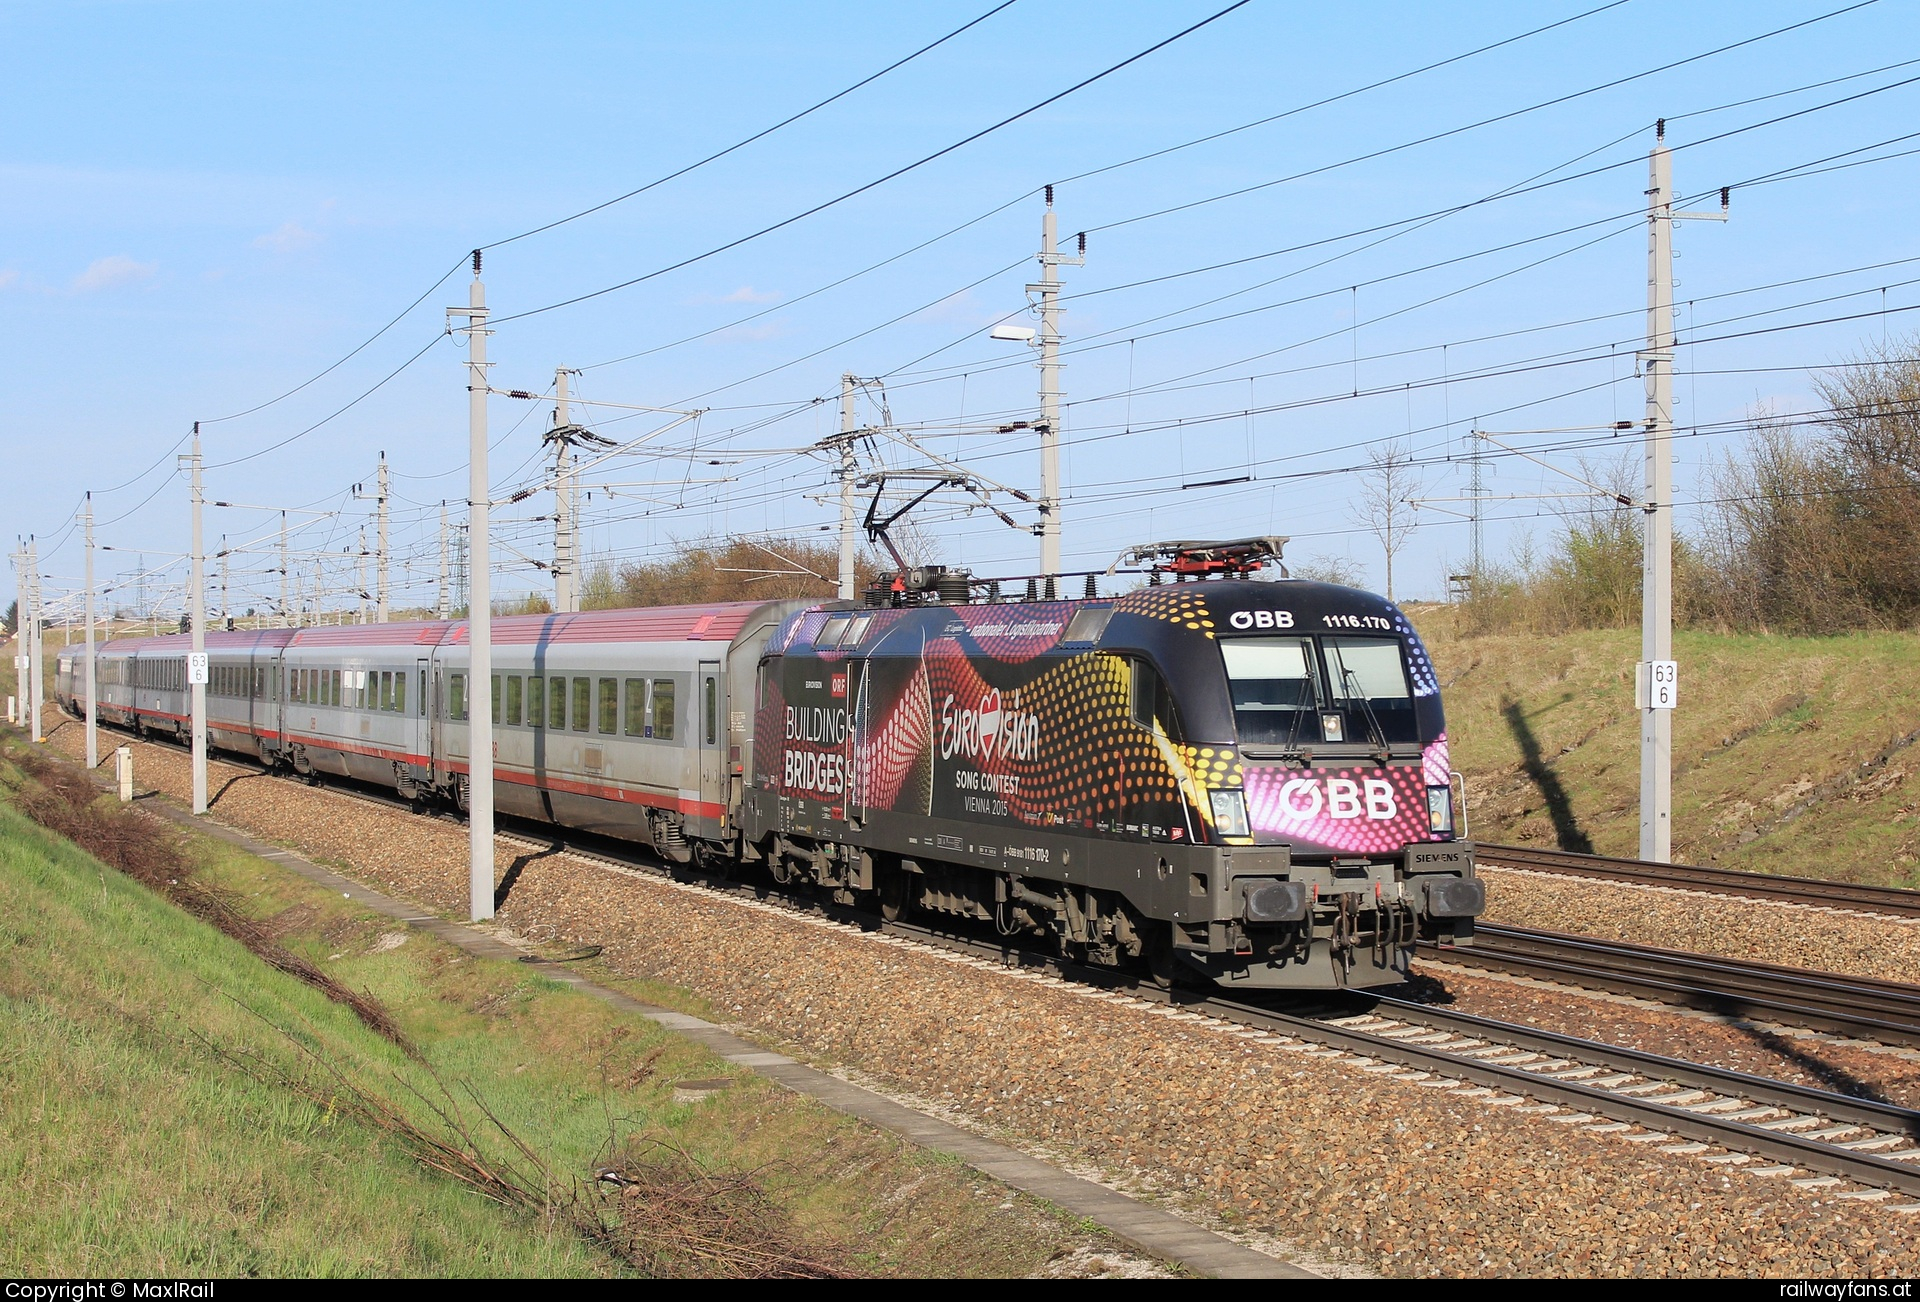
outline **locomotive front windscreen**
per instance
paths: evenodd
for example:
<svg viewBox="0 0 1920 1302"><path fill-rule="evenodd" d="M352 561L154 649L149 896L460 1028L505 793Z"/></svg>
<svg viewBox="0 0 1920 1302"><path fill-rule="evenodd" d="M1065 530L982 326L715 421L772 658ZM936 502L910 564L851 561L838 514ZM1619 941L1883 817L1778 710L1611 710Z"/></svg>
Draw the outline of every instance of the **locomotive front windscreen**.
<svg viewBox="0 0 1920 1302"><path fill-rule="evenodd" d="M1411 689L1397 639L1329 635L1316 640L1312 637L1223 639L1221 645L1240 742L1244 745L1290 748L1309 743L1341 742L1381 745L1420 740Z"/></svg>

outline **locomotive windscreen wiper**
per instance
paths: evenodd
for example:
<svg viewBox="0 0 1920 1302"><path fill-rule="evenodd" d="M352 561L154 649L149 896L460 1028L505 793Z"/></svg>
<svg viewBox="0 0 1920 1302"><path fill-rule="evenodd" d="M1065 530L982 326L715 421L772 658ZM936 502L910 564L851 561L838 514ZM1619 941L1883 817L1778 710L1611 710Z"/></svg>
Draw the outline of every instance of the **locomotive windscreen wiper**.
<svg viewBox="0 0 1920 1302"><path fill-rule="evenodd" d="M1349 699L1358 702L1361 712L1367 723L1373 740L1380 748L1375 754L1382 764L1391 758L1391 747L1381 724L1353 669L1341 662L1342 689L1349 693Z"/></svg>

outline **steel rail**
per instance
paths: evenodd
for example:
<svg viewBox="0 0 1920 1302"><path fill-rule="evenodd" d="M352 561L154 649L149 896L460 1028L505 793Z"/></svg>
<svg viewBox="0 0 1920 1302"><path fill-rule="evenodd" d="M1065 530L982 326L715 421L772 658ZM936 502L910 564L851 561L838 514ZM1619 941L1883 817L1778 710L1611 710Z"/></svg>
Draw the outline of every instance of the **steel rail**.
<svg viewBox="0 0 1920 1302"><path fill-rule="evenodd" d="M1920 1196L1920 1167L1781 1130L1701 1113L1699 1097L1671 1106L1594 1086L1466 1057L1442 1048L1405 1042L1320 1019L1295 1016L1225 1000L1207 1000L1203 1006L1239 1022L1338 1047L1368 1057L1554 1103L1734 1151L1767 1158L1874 1187ZM1480 1044L1536 1051L1565 1067L1600 1068L1722 1098L1703 1106L1733 1099L1815 1121L1832 1120L1906 1142L1920 1152L1920 1112L1541 1030L1442 1010L1392 998L1371 996L1402 1022L1423 1025Z"/></svg>
<svg viewBox="0 0 1920 1302"><path fill-rule="evenodd" d="M1611 880L1794 903L1820 907L1846 909L1920 918L1920 890L1766 874L1692 865L1667 864L1530 847L1476 843L1477 862L1487 866Z"/></svg>
<svg viewBox="0 0 1920 1302"><path fill-rule="evenodd" d="M1518 974L1744 1018L1768 1020L1892 1044L1920 1046L1920 986L1723 957L1676 951L1550 931L1479 923L1473 946L1444 948L1422 941L1422 954L1434 962Z"/></svg>

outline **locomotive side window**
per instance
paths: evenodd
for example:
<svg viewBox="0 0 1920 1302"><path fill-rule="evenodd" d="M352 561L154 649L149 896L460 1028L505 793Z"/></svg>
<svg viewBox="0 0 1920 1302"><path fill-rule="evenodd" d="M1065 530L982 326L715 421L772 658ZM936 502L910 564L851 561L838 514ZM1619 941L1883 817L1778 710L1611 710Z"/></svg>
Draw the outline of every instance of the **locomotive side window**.
<svg viewBox="0 0 1920 1302"><path fill-rule="evenodd" d="M646 691L646 680L630 678L625 680L625 735L629 737L645 737Z"/></svg>
<svg viewBox="0 0 1920 1302"><path fill-rule="evenodd" d="M675 685L673 680L653 680L651 696L653 721L652 737L663 740L673 740L675 736Z"/></svg>
<svg viewBox="0 0 1920 1302"><path fill-rule="evenodd" d="M864 637L873 620L873 615L862 615L851 620L842 639L842 645L850 648L858 645Z"/></svg>
<svg viewBox="0 0 1920 1302"><path fill-rule="evenodd" d="M1321 740L1315 665L1311 639L1222 640L1220 644L1226 669L1237 728L1243 745L1289 746Z"/></svg>
<svg viewBox="0 0 1920 1302"><path fill-rule="evenodd" d="M1329 694L1334 704L1348 713L1347 733L1351 739L1371 738L1383 743L1419 741L1416 713L1398 639L1327 636L1320 639L1327 669Z"/></svg>
<svg viewBox="0 0 1920 1302"><path fill-rule="evenodd" d="M1170 692L1158 670L1150 661L1140 658L1130 659L1130 680L1131 712L1134 723L1142 728L1161 731L1170 739L1179 740L1180 733L1175 716Z"/></svg>
<svg viewBox="0 0 1920 1302"><path fill-rule="evenodd" d="M827 620L813 642L816 649L832 649L838 646L851 621L849 616L834 616Z"/></svg>

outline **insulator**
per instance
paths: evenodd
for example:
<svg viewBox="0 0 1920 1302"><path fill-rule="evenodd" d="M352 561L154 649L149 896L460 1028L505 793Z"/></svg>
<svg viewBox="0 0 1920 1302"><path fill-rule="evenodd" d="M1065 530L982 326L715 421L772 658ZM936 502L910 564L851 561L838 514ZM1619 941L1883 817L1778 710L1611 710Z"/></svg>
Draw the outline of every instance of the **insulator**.
<svg viewBox="0 0 1920 1302"><path fill-rule="evenodd" d="M1091 600L1097 597L1096 577L1092 574L1088 574L1085 579L1084 590L1084 599Z"/></svg>
<svg viewBox="0 0 1920 1302"><path fill-rule="evenodd" d="M1025 585L1025 590L1023 600L1028 601L1033 601L1037 599L1037 594L1036 585L1034 579L1028 578Z"/></svg>
<svg viewBox="0 0 1920 1302"><path fill-rule="evenodd" d="M1052 207L1054 202L1054 186L1050 183L1045 186L1045 202L1047 207Z"/></svg>
<svg viewBox="0 0 1920 1302"><path fill-rule="evenodd" d="M473 274L478 277L481 273L482 259L482 250L476 248L472 253L472 260Z"/></svg>

